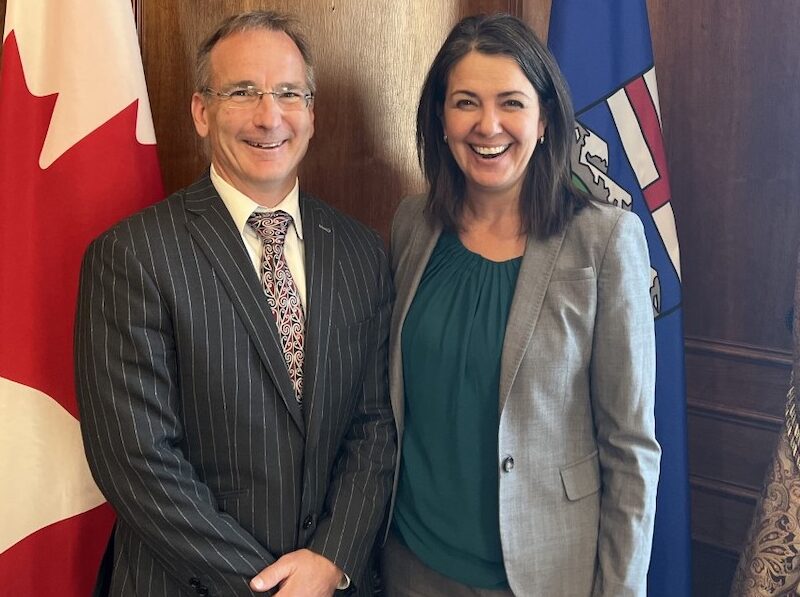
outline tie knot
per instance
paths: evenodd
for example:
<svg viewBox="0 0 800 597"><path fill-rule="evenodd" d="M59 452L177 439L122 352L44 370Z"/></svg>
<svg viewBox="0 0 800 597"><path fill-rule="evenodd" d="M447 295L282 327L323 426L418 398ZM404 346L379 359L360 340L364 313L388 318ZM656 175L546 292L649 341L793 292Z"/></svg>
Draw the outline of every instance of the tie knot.
<svg viewBox="0 0 800 597"><path fill-rule="evenodd" d="M255 212L248 218L247 222L263 240L267 243L282 245L285 239L289 224L292 218L289 214L283 211L276 211L272 212Z"/></svg>

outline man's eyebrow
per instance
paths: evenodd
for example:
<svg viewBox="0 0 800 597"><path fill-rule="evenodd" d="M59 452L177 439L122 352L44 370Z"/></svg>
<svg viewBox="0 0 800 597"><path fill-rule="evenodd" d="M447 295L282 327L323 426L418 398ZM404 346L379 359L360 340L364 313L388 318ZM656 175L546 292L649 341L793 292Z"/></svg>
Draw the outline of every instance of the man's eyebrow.
<svg viewBox="0 0 800 597"><path fill-rule="evenodd" d="M230 88L233 87L250 87L259 88L253 80L240 80L224 84L224 87ZM300 89L305 88L305 84L296 82L281 82L274 86L274 89Z"/></svg>
<svg viewBox="0 0 800 597"><path fill-rule="evenodd" d="M293 81L295 82L288 81L284 82L280 82L274 87L276 88L302 89L308 86L305 82L301 82Z"/></svg>
<svg viewBox="0 0 800 597"><path fill-rule="evenodd" d="M226 83L222 86L226 88L241 87L254 87L256 86L254 82L250 80L241 80L239 81L235 81Z"/></svg>

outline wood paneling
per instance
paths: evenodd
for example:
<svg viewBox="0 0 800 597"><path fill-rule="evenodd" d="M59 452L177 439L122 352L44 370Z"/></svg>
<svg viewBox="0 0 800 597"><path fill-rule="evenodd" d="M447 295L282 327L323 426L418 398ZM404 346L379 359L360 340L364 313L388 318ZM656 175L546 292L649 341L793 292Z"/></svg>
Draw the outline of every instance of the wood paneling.
<svg viewBox="0 0 800 597"><path fill-rule="evenodd" d="M4 33L5 30L5 17L7 0L0 0L0 29L1 27ZM3 54L2 44L0 44L0 61L2 58L2 52Z"/></svg>
<svg viewBox="0 0 800 597"><path fill-rule="evenodd" d="M794 260L800 240L800 203L795 195L800 181L798 131L800 127L800 38L794 30L800 18L800 2L753 3L749 0L650 0L666 145L670 167L674 206L682 254L686 334L791 351L791 333L786 318L793 300Z"/></svg>
<svg viewBox="0 0 800 597"><path fill-rule="evenodd" d="M731 582L738 560L738 554L701 542L694 542L693 547L693 561L692 565L693 577L693 595L700 597L728 597Z"/></svg>
<svg viewBox="0 0 800 597"><path fill-rule="evenodd" d="M760 490L764 475L770 461L780 425L780 419L771 425L764 425L763 421L731 418L719 412L692 409L689 413L689 425L692 430L689 440L689 460L692 477L698 477L709 480L721 481L756 492Z"/></svg>
<svg viewBox="0 0 800 597"><path fill-rule="evenodd" d="M791 353L779 350L757 349L730 343L686 338L686 363L687 397L690 408L717 409L727 416L745 419L760 416L770 418L774 427L783 421L784 406L792 360Z"/></svg>
<svg viewBox="0 0 800 597"><path fill-rule="evenodd" d="M735 486L717 482L711 482L697 479L692 482L692 513L695 521L694 530L695 541L714 546L730 554L737 554L748 530L753 510L760 491L745 490Z"/></svg>
<svg viewBox="0 0 800 597"><path fill-rule="evenodd" d="M729 342L687 337L686 342L686 372L687 386L690 472L692 495L692 526L695 593L705 595L725 594L746 535L783 420L783 414L792 360L792 354L782 349L764 349Z"/></svg>
<svg viewBox="0 0 800 597"><path fill-rule="evenodd" d="M692 500L695 595L726 595L781 422L791 363L790 309L793 297L795 256L800 238L800 201L794 196L800 180L800 145L795 141L800 125L800 38L793 32L800 16L800 3L776 2L754 3L747 0L648 0L674 206L681 249L686 336L686 371Z"/></svg>
<svg viewBox="0 0 800 597"><path fill-rule="evenodd" d="M789 319L797 248L800 241L800 201L794 196L800 186L800 145L795 141L800 125L800 38L793 30L800 19L800 2L739 0L648 0L658 76L665 138L682 257L693 518L695 594L710 597L726 593L782 415L791 346ZM384 236L400 196L423 188L414 153L414 111L423 74L451 25L464 14L505 11L522 16L545 39L552 0L410 0L395 2L388 0L241 0L175 1L134 0L165 185L170 191L188 183L207 165L189 117L192 60L197 43L222 16L248 8L263 7L294 11L306 23L318 63L317 132L301 173L304 187L378 229ZM0 20L5 16L6 0L0 0Z"/></svg>
<svg viewBox="0 0 800 597"><path fill-rule="evenodd" d="M165 186L169 192L188 184L207 164L189 116L192 59L197 44L224 15L256 7L290 11L299 16L305 24L316 59L318 88L315 103L316 133L301 169L302 187L376 228L388 239L388 230L395 206L403 195L424 189L414 149L414 119L419 90L429 64L452 25L461 17L472 12L517 11L516 2L483 0L452 2L362 0L290 0L266 2L219 0L200 3L188 0L164 3L153 0L140 0L143 58L149 89Z"/></svg>
<svg viewBox="0 0 800 597"><path fill-rule="evenodd" d="M540 0L538 1L525 1L521 2L522 6L520 8L519 16L525 20L542 40L546 42L547 37L552 0Z"/></svg>

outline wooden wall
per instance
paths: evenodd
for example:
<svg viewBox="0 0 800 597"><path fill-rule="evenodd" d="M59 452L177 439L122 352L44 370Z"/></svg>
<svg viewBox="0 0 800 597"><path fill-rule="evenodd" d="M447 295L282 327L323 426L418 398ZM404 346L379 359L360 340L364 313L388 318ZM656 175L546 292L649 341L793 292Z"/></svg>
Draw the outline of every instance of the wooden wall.
<svg viewBox="0 0 800 597"><path fill-rule="evenodd" d="M316 131L300 173L304 188L379 230L387 240L390 221L401 196L424 189L414 150L414 122L417 97L428 65L452 25L464 15L484 11L518 11L515 1L468 0L430 1L358 0L212 0L200 3L193 0L134 0L134 8L139 24L144 66L148 81L165 187L170 191L190 183L207 165L190 119L191 69L196 45L224 15L263 6L296 13L306 25L317 62Z"/></svg>
<svg viewBox="0 0 800 597"><path fill-rule="evenodd" d="M793 31L800 18L800 3L775 0L648 0L683 270L695 595L706 597L726 595L781 420L791 360L790 312L795 258L800 240L800 200L794 194L800 186L800 37ZM413 146L413 121L417 94L427 66L451 25L461 16L480 11L505 10L521 16L545 37L551 0L289 0L134 1L165 183L169 191L189 183L206 166L189 117L192 55L199 39L221 16L258 5L293 10L307 23L318 61L317 131L301 173L304 187L379 230L386 237L395 206L403 194L422 189ZM4 14L6 0L0 0L0 20Z"/></svg>
<svg viewBox="0 0 800 597"><path fill-rule="evenodd" d="M800 4L795 2L736 0L649 0L649 4L664 127L683 272L689 447L692 499L695 595L706 597L726 594L782 420L791 363L791 311L795 265L800 236L800 200L795 195L800 184L800 84L800 38L794 30L800 19Z"/></svg>

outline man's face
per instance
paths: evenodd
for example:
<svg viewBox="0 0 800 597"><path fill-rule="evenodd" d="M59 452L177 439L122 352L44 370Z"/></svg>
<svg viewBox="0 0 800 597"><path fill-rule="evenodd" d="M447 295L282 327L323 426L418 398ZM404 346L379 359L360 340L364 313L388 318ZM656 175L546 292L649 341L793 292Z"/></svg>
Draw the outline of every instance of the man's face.
<svg viewBox="0 0 800 597"><path fill-rule="evenodd" d="M265 95L252 106L241 106L232 101L205 94L195 93L192 100L192 114L198 135L209 140L212 162L219 176L260 205L273 206L280 202L293 187L299 165L306 152L314 130L313 104L293 110L283 109L270 94ZM234 34L218 42L210 54L211 88L223 92L250 86L267 91L291 88L307 91L306 67L299 49L285 33L265 30L254 30Z"/></svg>

